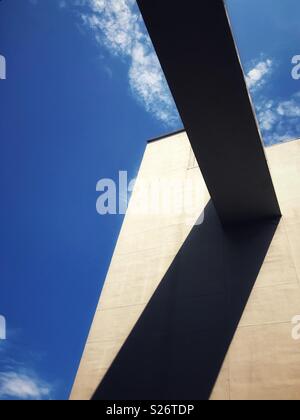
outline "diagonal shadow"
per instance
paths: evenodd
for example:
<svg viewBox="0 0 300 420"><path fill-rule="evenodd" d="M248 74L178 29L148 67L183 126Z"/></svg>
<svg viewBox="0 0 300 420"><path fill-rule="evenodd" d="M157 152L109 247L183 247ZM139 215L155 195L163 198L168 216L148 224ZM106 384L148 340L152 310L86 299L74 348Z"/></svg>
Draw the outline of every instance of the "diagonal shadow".
<svg viewBox="0 0 300 420"><path fill-rule="evenodd" d="M213 205L210 201L205 211L205 219L203 224L194 228L180 250L155 293L95 394L93 400L207 400L210 396L228 350L278 225L279 219L263 221L246 225L223 228Z"/></svg>

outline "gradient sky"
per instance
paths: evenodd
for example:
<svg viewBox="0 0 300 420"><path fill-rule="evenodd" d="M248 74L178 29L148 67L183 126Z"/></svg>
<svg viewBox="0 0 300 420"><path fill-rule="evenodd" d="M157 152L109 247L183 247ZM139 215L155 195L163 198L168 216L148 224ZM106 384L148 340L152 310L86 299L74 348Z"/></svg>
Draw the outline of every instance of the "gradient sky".
<svg viewBox="0 0 300 420"><path fill-rule="evenodd" d="M1 0L0 5L0 52L7 60L7 80L0 80L0 178L1 186L0 227L0 313L7 319L7 341L0 341L0 399L67 399L70 391L122 221L122 216L101 217L96 212L96 182L102 178L117 179L119 170L127 170L130 178L136 177L147 139L183 128L141 20L134 0ZM292 57L300 53L299 0L227 0L228 6L247 79L255 104L266 144L271 144L300 136L300 81L292 79Z"/></svg>

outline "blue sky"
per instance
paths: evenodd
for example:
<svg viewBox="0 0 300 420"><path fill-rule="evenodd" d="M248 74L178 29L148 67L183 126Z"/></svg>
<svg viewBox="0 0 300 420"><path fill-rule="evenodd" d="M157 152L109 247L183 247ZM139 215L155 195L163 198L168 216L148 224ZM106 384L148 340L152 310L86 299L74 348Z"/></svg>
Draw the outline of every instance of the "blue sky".
<svg viewBox="0 0 300 420"><path fill-rule="evenodd" d="M183 128L135 4L134 0L3 0L0 4L0 54L5 56L7 64L7 80L0 80L0 168L1 196L0 275L0 315L7 317L7 341L0 341L0 399L64 399L68 397L122 221L122 216L101 217L96 212L96 182L102 178L117 179L119 170L127 170L130 178L136 177L147 139ZM266 145L300 136L300 81L292 78L292 57L300 53L299 0L228 0L228 5L245 72L258 114Z"/></svg>
<svg viewBox="0 0 300 420"><path fill-rule="evenodd" d="M299 40L300 36L299 20L300 16L300 4L298 0L226 0L245 73L248 81L264 140L266 145L270 145L287 140L300 138L300 80L293 79L292 74L293 65L292 58L300 54Z"/></svg>

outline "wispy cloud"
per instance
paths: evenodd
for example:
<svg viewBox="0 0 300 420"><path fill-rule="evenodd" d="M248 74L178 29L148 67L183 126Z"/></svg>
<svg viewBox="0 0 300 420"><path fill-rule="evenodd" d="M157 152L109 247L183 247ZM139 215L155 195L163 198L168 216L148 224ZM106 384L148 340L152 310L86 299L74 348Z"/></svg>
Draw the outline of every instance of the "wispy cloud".
<svg viewBox="0 0 300 420"><path fill-rule="evenodd" d="M252 63L252 66L246 75L246 81L249 89L253 91L254 91L260 88L266 83L267 79L271 74L273 69L273 62L270 58L265 60L258 61Z"/></svg>
<svg viewBox="0 0 300 420"><path fill-rule="evenodd" d="M101 48L105 47L113 55L121 58L128 66L128 80L130 88L134 96L145 108L150 113L165 124L171 127L179 124L180 120L175 105L159 63L137 7L135 0L73 0L73 6L86 6L81 12L82 22L91 30L96 40Z"/></svg>
<svg viewBox="0 0 300 420"><path fill-rule="evenodd" d="M9 371L5 372L0 372L0 400L9 399L31 400L35 400L50 399L51 395L51 387L40 379L37 375L31 372L30 373L23 371Z"/></svg>
<svg viewBox="0 0 300 420"><path fill-rule="evenodd" d="M289 99L283 98L270 97L270 93L266 94L271 89L264 89L265 85L267 88L272 82L272 75L277 64L270 58L264 60L262 59L253 62L248 66L248 70L246 74L246 81L254 102L260 127L264 140L267 145L271 145L293 139L295 139L300 136L300 92L296 92Z"/></svg>
<svg viewBox="0 0 300 420"><path fill-rule="evenodd" d="M8 339L4 341L0 340L0 400L48 400L53 399L59 386L59 382L51 383L44 379L45 365L42 369L41 361L47 356L45 352L28 350L21 345L23 333L21 329L10 328L8 332Z"/></svg>
<svg viewBox="0 0 300 420"><path fill-rule="evenodd" d="M256 106L259 121L265 142L270 145L288 140L295 139L300 136L300 92L293 95L289 100L268 100L262 97L257 101Z"/></svg>

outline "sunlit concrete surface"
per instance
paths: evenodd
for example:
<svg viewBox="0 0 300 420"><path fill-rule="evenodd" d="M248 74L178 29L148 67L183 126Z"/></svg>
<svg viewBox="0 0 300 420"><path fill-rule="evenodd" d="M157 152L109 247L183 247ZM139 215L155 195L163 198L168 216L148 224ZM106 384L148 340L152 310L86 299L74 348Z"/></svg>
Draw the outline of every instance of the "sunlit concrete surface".
<svg viewBox="0 0 300 420"><path fill-rule="evenodd" d="M148 144L140 170L137 182L115 251L71 395L72 400L90 399L103 379L151 298L210 199L208 192L185 133L180 133ZM257 280L212 394L211 399L300 399L300 342L292 339L292 318L300 312L300 140L268 148L266 152L283 216ZM198 187L199 195L190 207L188 214L156 215L136 215L135 209L140 205L139 185L155 176L166 181L175 178L193 180ZM185 191L177 191L180 198Z"/></svg>

